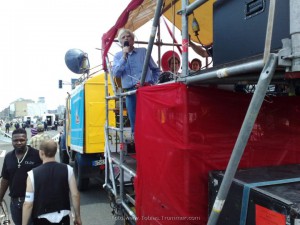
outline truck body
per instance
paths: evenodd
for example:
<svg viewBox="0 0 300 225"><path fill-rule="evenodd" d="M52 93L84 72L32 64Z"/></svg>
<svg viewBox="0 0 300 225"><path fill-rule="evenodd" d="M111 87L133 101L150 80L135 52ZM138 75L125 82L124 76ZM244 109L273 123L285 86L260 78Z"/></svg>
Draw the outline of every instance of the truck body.
<svg viewBox="0 0 300 225"><path fill-rule="evenodd" d="M270 203L255 202L258 214L251 212L248 219L244 209L236 209L233 223L226 220L229 216L221 212L225 206L225 213L230 212L232 205L226 205L226 199L236 171L257 167L282 166L299 163L299 118L299 61L298 48L300 28L298 22L300 18L300 4L297 0L282 1L266 1L261 0L245 1L232 0L228 1L195 0L189 6L186 1L146 1L132 0L113 27L102 36L102 62L109 62L107 54L119 29L124 27L135 31L153 18L152 30L149 36L147 57L151 54L153 45L164 46L160 36L153 43L159 24L160 13L182 32L182 74L176 81L156 86L142 87L146 72L142 71L141 86L137 91L137 106L135 136L136 155L132 156L124 150L116 154L106 147L106 180L104 187L108 192L115 210L121 209L127 224L219 224L244 224L265 224L274 222L266 213L272 213L284 223L298 224L298 213L291 217L289 212L270 207ZM192 73L188 68L188 48L189 38L206 49L213 46L212 60L216 62L212 67ZM208 180L209 173L218 170L225 173L221 185L215 180ZM260 181L265 185L264 181L273 183L261 174ZM114 94L116 98L122 98L122 90ZM104 63L104 69L109 73L110 65ZM235 201L246 201L241 194ZM125 179L127 173L131 176L131 183ZM109 110L108 103L113 96L107 97L107 110ZM178 47L177 42L173 36L173 45ZM106 134L110 132L111 127L106 127ZM208 193L215 197L209 198Z"/></svg>
<svg viewBox="0 0 300 225"><path fill-rule="evenodd" d="M77 184L79 190L83 191L88 189L89 182L91 178L99 178L103 180L104 174L104 162L105 140L104 130L106 120L105 109L106 108L105 101L105 84L104 73L91 76L76 86L67 99L66 104L66 117L65 121L66 149L68 149L68 154L71 159L70 162L74 161L74 171ZM113 132L109 138L111 145L115 145L119 138ZM111 118L109 122L113 127L116 123L116 119L113 112L111 110ZM113 92L109 80L108 85L108 91ZM115 107L115 103L111 102L109 107L114 108ZM62 152L62 154L66 154L67 152Z"/></svg>
<svg viewBox="0 0 300 225"><path fill-rule="evenodd" d="M23 123L27 126L25 127L30 127L30 125L34 123L33 118L33 116L24 116L23 119Z"/></svg>
<svg viewBox="0 0 300 225"><path fill-rule="evenodd" d="M46 123L47 125L47 129L52 129L53 125L54 127L54 122L56 118L55 114L54 114L46 113L48 114L43 114L42 117L42 122Z"/></svg>

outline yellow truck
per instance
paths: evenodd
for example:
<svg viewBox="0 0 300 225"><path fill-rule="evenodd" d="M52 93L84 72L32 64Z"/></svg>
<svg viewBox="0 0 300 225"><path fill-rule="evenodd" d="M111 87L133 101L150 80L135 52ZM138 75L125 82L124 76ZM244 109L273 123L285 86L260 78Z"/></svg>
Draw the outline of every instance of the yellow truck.
<svg viewBox="0 0 300 225"><path fill-rule="evenodd" d="M82 191L87 189L89 184L89 179L93 177L99 177L102 173L104 169L104 160L105 140L104 136L105 118L105 83L104 74L99 74L86 78L83 82L76 86L74 90L70 93L66 101L66 116L65 127L66 141L69 155L74 162L74 170L78 188ZM115 117L111 115L111 123L115 125ZM110 85L108 85L108 91L111 92L112 90ZM111 107L114 108L114 103L111 101Z"/></svg>

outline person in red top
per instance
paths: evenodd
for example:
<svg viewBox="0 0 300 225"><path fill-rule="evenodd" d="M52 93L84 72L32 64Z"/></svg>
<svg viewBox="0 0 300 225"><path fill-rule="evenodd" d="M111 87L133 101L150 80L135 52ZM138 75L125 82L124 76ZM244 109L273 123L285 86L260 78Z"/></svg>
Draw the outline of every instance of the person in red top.
<svg viewBox="0 0 300 225"><path fill-rule="evenodd" d="M179 71L181 63L179 55L176 52L172 51L168 51L164 53L161 60L162 65L163 73L160 74L159 78L158 83L164 83L169 81L176 80L179 76L180 75Z"/></svg>

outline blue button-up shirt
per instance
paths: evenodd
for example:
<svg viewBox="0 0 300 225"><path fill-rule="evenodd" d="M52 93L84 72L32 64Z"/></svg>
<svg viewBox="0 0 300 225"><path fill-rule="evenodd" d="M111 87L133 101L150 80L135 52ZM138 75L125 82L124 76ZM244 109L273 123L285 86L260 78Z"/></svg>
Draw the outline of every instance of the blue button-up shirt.
<svg viewBox="0 0 300 225"><path fill-rule="evenodd" d="M144 62L146 57L146 48L134 48L132 52L128 53L127 59L124 59L122 51L115 54L114 58L114 62L113 66L112 73L115 77L121 77L122 88L128 89L133 87L140 81L142 73L143 67ZM151 56L150 59L148 68L145 81L151 84L153 84L157 82L160 72L160 70L155 63Z"/></svg>

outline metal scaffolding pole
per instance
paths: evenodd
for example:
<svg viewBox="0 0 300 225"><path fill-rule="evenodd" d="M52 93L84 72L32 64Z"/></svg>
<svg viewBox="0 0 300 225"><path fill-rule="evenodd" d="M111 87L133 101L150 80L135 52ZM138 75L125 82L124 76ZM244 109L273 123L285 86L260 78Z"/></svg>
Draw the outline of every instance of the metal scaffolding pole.
<svg viewBox="0 0 300 225"><path fill-rule="evenodd" d="M114 81L114 77L113 77L109 61L108 57L106 57L106 64L108 65L108 69L110 77L111 84L113 89L114 95L117 95L117 90L116 85ZM108 96L107 94L106 96Z"/></svg>
<svg viewBox="0 0 300 225"><path fill-rule="evenodd" d="M109 101L106 97L105 102L105 119L106 117L105 124L105 139L108 135L108 129L109 123L108 125L109 117L108 109L109 103L108 103ZM105 96L108 96L108 74L106 70L105 75ZM109 150L106 145L107 145L107 141L105 144L105 164L108 165L108 153L107 151ZM105 184L109 183L108 182L108 177L109 173L107 167L106 166L105 173Z"/></svg>
<svg viewBox="0 0 300 225"><path fill-rule="evenodd" d="M238 75L242 73L247 73L258 72L262 70L264 66L264 63L262 59L258 59L260 60L257 60L245 63L227 67L206 72L202 72L198 75L179 78L178 80L187 84L191 84L199 82L201 82L205 83L205 81L212 79L225 79L229 77Z"/></svg>
<svg viewBox="0 0 300 225"><path fill-rule="evenodd" d="M123 127L123 99L121 95L119 98L119 115L120 129L119 134L120 132L120 145L121 143L120 150L120 164L117 166L119 166L120 176L120 202L118 203L122 203L124 200L124 171L123 166L125 153L124 150L124 144Z"/></svg>
<svg viewBox="0 0 300 225"><path fill-rule="evenodd" d="M182 0L182 9L183 9L181 13L182 13L182 75L185 76L188 74L188 48L189 44L188 27L188 17L186 13L187 1L188 0Z"/></svg>
<svg viewBox="0 0 300 225"><path fill-rule="evenodd" d="M269 58L260 76L256 89L252 98L240 131L236 142L230 159L227 167L217 196L214 203L207 225L214 225L217 223L219 216L221 212L230 187L235 174L247 143L254 125L256 119L262 104L267 91L269 85L275 71L277 64L277 55L271 53Z"/></svg>
<svg viewBox="0 0 300 225"><path fill-rule="evenodd" d="M292 47L292 71L300 71L300 1L298 0L290 0L290 31Z"/></svg>
<svg viewBox="0 0 300 225"><path fill-rule="evenodd" d="M157 0L157 4L153 21L152 29L151 30L149 42L147 51L146 56L145 62L143 68L140 82L143 87L144 81L145 83L146 75L148 70L149 62L151 56L153 45L155 38L157 29L157 25L158 26L162 8L163 2L163 0Z"/></svg>
<svg viewBox="0 0 300 225"><path fill-rule="evenodd" d="M197 0L195 1L189 5L186 9L186 14L187 16L191 14L192 12L193 14L193 11L208 1L209 0Z"/></svg>
<svg viewBox="0 0 300 225"><path fill-rule="evenodd" d="M109 142L107 134L105 132L105 166L106 164L105 173L105 182L103 186L103 188L109 188L112 193L117 197L117 192L114 173L113 166L113 164L111 156L110 151L108 144ZM109 176L111 178L112 186L111 188L108 182L108 180ZM107 130L107 127L106 128Z"/></svg>

